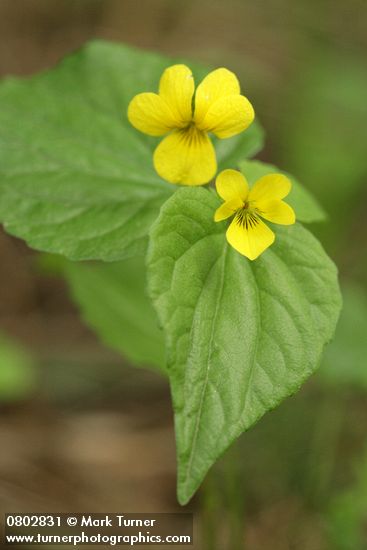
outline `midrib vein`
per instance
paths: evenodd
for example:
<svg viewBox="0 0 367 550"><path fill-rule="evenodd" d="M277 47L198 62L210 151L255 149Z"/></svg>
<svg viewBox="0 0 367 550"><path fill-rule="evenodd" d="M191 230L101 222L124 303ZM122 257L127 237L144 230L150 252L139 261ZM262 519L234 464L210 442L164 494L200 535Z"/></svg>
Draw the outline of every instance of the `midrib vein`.
<svg viewBox="0 0 367 550"><path fill-rule="evenodd" d="M212 348L216 324L218 313L223 292L225 267L228 246L225 244L222 256L222 265L219 294L213 318L209 343L208 348L207 366L205 380L201 394L197 418L194 430L190 455L186 471L185 485L187 485L190 476L193 460L196 450L196 444L199 430L203 407L206 391L208 384L211 362Z"/></svg>

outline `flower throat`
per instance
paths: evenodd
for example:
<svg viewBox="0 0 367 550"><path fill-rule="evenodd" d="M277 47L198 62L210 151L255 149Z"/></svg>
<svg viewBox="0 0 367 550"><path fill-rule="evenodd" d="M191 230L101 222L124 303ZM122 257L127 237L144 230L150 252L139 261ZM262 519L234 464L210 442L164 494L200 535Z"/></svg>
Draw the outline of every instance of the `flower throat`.
<svg viewBox="0 0 367 550"><path fill-rule="evenodd" d="M248 229L256 226L259 222L258 212L257 209L250 209L250 204L247 200L242 207L236 211L235 218L237 224Z"/></svg>

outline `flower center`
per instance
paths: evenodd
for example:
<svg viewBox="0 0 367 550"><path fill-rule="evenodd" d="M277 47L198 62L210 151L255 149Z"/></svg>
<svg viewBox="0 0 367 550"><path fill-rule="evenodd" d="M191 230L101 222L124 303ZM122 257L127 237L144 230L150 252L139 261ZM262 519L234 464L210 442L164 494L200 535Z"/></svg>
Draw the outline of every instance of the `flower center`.
<svg viewBox="0 0 367 550"><path fill-rule="evenodd" d="M235 219L237 224L247 229L255 227L260 221L257 209L250 206L250 202L245 201L242 207L237 210L235 214Z"/></svg>
<svg viewBox="0 0 367 550"><path fill-rule="evenodd" d="M205 132L198 129L194 121L192 121L186 126L178 130L180 134L182 139L186 142L187 145L194 146L200 143L206 137Z"/></svg>
<svg viewBox="0 0 367 550"><path fill-rule="evenodd" d="M200 131L197 128L195 121L193 119L185 125L182 129L183 131L187 132L192 133L196 131Z"/></svg>

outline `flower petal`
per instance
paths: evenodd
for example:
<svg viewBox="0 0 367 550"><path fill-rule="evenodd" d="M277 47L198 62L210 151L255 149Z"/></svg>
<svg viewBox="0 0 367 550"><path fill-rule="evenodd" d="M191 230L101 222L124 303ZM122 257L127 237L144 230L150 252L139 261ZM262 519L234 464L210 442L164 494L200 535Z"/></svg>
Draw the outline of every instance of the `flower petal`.
<svg viewBox="0 0 367 550"><path fill-rule="evenodd" d="M282 199L291 191L291 182L285 175L277 173L275 174L271 174L264 176L257 181L251 189L249 195L249 200L258 202L263 201L268 201L274 199Z"/></svg>
<svg viewBox="0 0 367 550"><path fill-rule="evenodd" d="M194 126L189 129L175 131L163 139L156 149L154 155L154 166L159 175L166 180L172 183L180 183L186 185L201 185L206 183L214 177L217 168L215 152L213 145L207 135L198 131Z"/></svg>
<svg viewBox="0 0 367 550"><path fill-rule="evenodd" d="M246 201L248 195L249 189L248 183L243 174L238 171L231 169L226 169L219 174L216 179L216 188L219 195L223 200L228 201L236 199L240 202L239 206L243 205L243 202Z"/></svg>
<svg viewBox="0 0 367 550"><path fill-rule="evenodd" d="M144 133L149 135L156 136L164 135L175 127L175 121L173 115L168 106L163 99L156 94L152 93L142 93L135 96L131 101L128 107L128 118L130 122L135 128Z"/></svg>
<svg viewBox="0 0 367 550"><path fill-rule="evenodd" d="M217 222L224 220L231 216L243 205L243 201L237 198L227 201L219 207L216 211L214 216L214 220Z"/></svg>
<svg viewBox="0 0 367 550"><path fill-rule="evenodd" d="M253 107L247 98L241 95L231 95L222 98L212 104L203 120L198 127L205 131L214 133L217 137L222 139L231 137L243 131L253 122L255 115Z"/></svg>
<svg viewBox="0 0 367 550"><path fill-rule="evenodd" d="M160 80L159 89L159 95L167 103L175 118L176 122L176 127L185 127L192 119L192 100L195 88L194 79L191 71L187 66L179 64L171 66L165 70Z"/></svg>
<svg viewBox="0 0 367 550"><path fill-rule="evenodd" d="M261 217L274 223L285 225L290 225L295 223L295 213L291 206L284 202L285 201L274 199L276 200L264 201L257 201L256 204L260 212Z"/></svg>
<svg viewBox="0 0 367 550"><path fill-rule="evenodd" d="M274 242L275 236L271 229L259 219L257 219L255 224L246 226L238 222L236 218L234 219L228 228L226 234L227 239L230 245L237 250L237 251L251 260L254 260Z"/></svg>
<svg viewBox="0 0 367 550"><path fill-rule="evenodd" d="M236 75L230 71L224 68L219 68L209 73L197 88L195 96L195 109L194 114L196 123L200 124L203 120L208 110L212 105L215 102L224 97L231 95L240 95L240 86Z"/></svg>

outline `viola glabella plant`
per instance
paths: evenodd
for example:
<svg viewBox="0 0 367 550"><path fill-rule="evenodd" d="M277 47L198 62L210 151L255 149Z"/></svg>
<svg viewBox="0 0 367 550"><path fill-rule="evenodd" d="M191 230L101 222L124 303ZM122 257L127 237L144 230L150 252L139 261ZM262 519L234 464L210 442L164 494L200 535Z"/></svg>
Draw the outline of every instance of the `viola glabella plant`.
<svg viewBox="0 0 367 550"><path fill-rule="evenodd" d="M154 165L157 172L164 179L174 184L199 185L207 183L215 176L217 166L215 150L207 134L212 133L220 139L229 138L245 130L254 121L254 110L247 98L240 94L240 87L237 77L227 69L220 68L208 74L195 91L194 79L191 71L186 65L175 65L164 70L159 85L159 93L141 93L134 97L128 108L128 117L132 125L142 132L152 136L160 136L168 134L157 147L154 153Z"/></svg>
<svg viewBox="0 0 367 550"><path fill-rule="evenodd" d="M90 259L109 262L89 265L75 262L62 269L86 322L96 330L103 340L139 365L153 366L169 378L174 411L178 468L178 500L184 505L197 490L210 467L239 435L296 390L317 368L325 345L333 336L341 305L336 268L312 234L300 224L325 220L324 212L312 195L292 176L283 174L275 167L247 158L261 149L263 133L248 100L241 95L237 78L225 68L209 72L206 67L182 65L159 55L97 40L64 60L56 68L28 79L8 78L0 86L0 218L9 233L24 239L34 249L55 253L75 261ZM228 169L217 176L217 193L209 187L194 187L212 180L218 170ZM165 136L157 148L152 136ZM275 241L273 230L264 221L277 224ZM229 226L217 222L234 216ZM194 75L201 83L194 92ZM156 89L160 80L158 95L144 91ZM170 182L193 186L175 188Z"/></svg>

